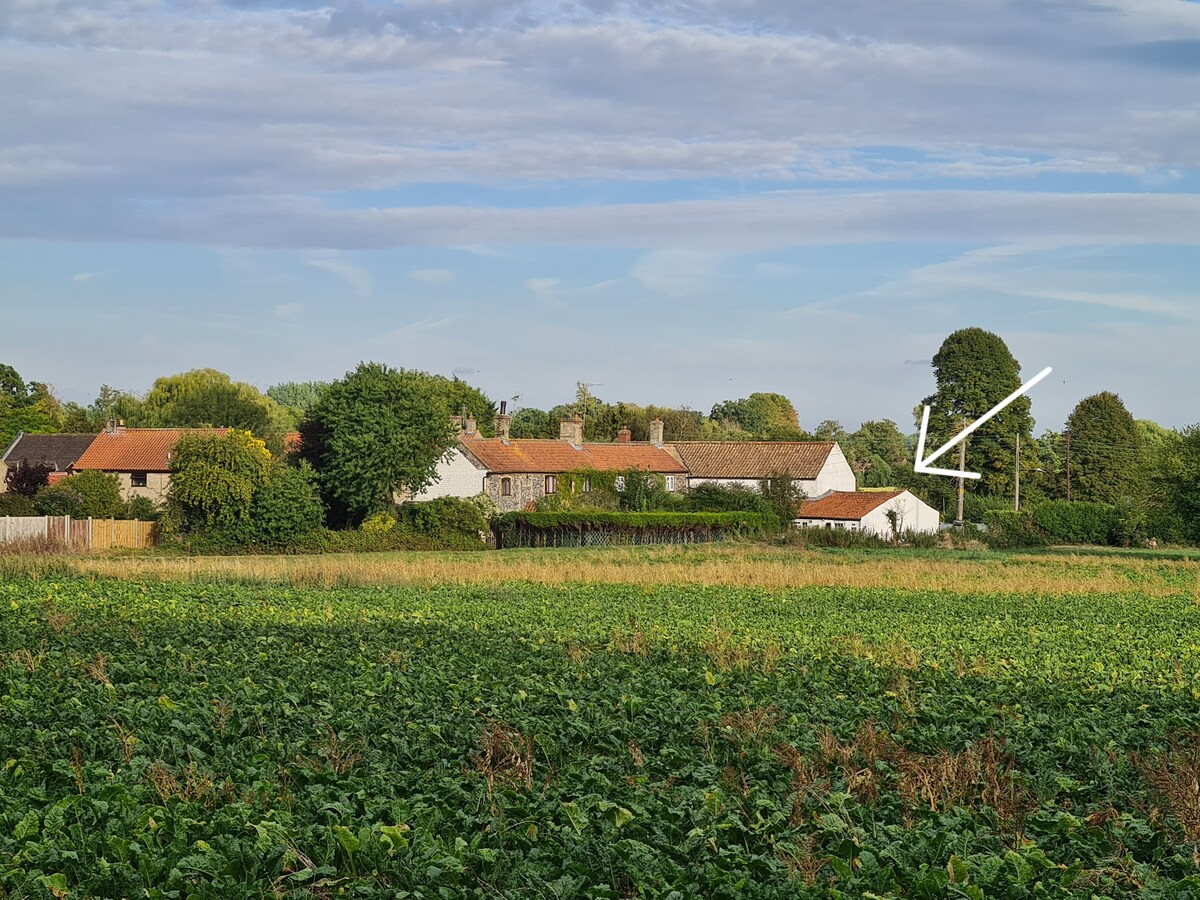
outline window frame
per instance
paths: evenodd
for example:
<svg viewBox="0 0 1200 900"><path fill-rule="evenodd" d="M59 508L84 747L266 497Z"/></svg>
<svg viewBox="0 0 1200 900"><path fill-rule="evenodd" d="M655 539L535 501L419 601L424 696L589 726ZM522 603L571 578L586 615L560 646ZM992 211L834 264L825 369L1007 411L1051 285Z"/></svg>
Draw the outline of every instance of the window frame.
<svg viewBox="0 0 1200 900"><path fill-rule="evenodd" d="M619 475L615 477L614 488L617 492L623 492L626 486L625 475Z"/></svg>
<svg viewBox="0 0 1200 900"><path fill-rule="evenodd" d="M547 495L552 495L557 493L557 476L555 475L549 474L544 476L544 493Z"/></svg>
<svg viewBox="0 0 1200 900"><path fill-rule="evenodd" d="M513 491L512 478L508 476L503 476L500 480L499 492L501 497L509 497L513 496Z"/></svg>
<svg viewBox="0 0 1200 900"><path fill-rule="evenodd" d="M130 486L133 488L148 488L148 472L142 471L138 472L130 472Z"/></svg>

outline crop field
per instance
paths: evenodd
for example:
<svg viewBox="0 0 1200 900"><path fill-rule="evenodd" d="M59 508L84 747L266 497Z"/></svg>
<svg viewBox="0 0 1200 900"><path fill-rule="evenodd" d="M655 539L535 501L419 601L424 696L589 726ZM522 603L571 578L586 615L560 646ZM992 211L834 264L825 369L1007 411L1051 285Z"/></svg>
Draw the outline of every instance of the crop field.
<svg viewBox="0 0 1200 900"><path fill-rule="evenodd" d="M763 552L759 583L750 574L757 551L714 548L702 551L426 556L421 576L386 578L386 562L325 578L294 577L298 566L355 564L258 560L255 572L169 560L86 560L10 570L0 585L0 897L863 897L1200 897L1200 564L1188 559L1062 556L978 558L792 554L801 583L786 584L787 556ZM579 576L589 566L605 566L625 577ZM537 575L567 567L575 580Z"/></svg>

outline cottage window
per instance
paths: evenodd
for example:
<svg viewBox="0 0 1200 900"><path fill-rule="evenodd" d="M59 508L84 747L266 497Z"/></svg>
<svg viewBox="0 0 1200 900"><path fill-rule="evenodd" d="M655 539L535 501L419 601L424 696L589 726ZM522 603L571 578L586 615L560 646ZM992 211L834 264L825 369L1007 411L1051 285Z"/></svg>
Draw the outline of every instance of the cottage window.
<svg viewBox="0 0 1200 900"><path fill-rule="evenodd" d="M834 523L830 522L826 522L825 524L825 528L828 529L832 529Z"/></svg>
<svg viewBox="0 0 1200 900"><path fill-rule="evenodd" d="M131 487L138 488L146 488L148 483L147 472L135 472L131 474L130 479Z"/></svg>
<svg viewBox="0 0 1200 900"><path fill-rule="evenodd" d="M625 490L625 476L617 476L615 480L615 490L620 492Z"/></svg>
<svg viewBox="0 0 1200 900"><path fill-rule="evenodd" d="M553 475L547 475L545 478L545 488L544 492L547 494L554 494L557 490L557 478Z"/></svg>
<svg viewBox="0 0 1200 900"><path fill-rule="evenodd" d="M675 491L675 475L666 475L665 478L665 487L667 491Z"/></svg>
<svg viewBox="0 0 1200 900"><path fill-rule="evenodd" d="M591 483L590 476L584 476L582 484L582 493L591 493Z"/></svg>
<svg viewBox="0 0 1200 900"><path fill-rule="evenodd" d="M512 496L512 479L508 477L503 477L500 481L500 492L501 496L508 497Z"/></svg>

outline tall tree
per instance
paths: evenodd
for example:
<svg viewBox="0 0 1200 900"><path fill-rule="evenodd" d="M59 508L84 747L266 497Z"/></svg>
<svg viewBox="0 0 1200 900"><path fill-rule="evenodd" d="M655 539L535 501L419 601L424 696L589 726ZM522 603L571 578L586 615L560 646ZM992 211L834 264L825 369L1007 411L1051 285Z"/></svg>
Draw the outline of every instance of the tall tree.
<svg viewBox="0 0 1200 900"><path fill-rule="evenodd" d="M198 369L175 375L159 378L136 410L132 411L130 425L162 427L226 426L250 431L259 436L285 432L294 424L286 409L248 384L233 381L228 375L213 369Z"/></svg>
<svg viewBox="0 0 1200 900"><path fill-rule="evenodd" d="M303 428L302 454L313 464L332 514L347 523L357 522L392 503L397 492L417 493L432 481L438 461L452 445L454 438L442 386L429 374L364 362L342 379L332 383L315 406Z"/></svg>
<svg viewBox="0 0 1200 900"><path fill-rule="evenodd" d="M1070 434L1072 455L1072 497L1077 500L1112 503L1130 500L1140 492L1141 470L1143 462L1142 431L1117 394L1105 391L1080 400L1066 422Z"/></svg>
<svg viewBox="0 0 1200 900"><path fill-rule="evenodd" d="M8 365L0 364L0 447L6 448L18 433L52 433L60 430L63 416L62 406L49 387L39 382L26 383L15 369Z"/></svg>
<svg viewBox="0 0 1200 900"><path fill-rule="evenodd" d="M169 491L169 518L183 530L211 527L228 527L244 521L248 516L256 492L266 484L272 469L272 458L264 443L245 430L232 429L223 435L208 433L187 434L179 440L171 456L171 477Z"/></svg>
<svg viewBox="0 0 1200 900"><path fill-rule="evenodd" d="M932 361L937 387L935 393L922 402L931 407L926 451L934 450L967 425L981 417L1021 385L1020 365L1002 339L994 333L973 327L956 331L947 337ZM1021 396L968 438L967 470L982 473L977 489L983 495L1006 495L1013 490L1016 437L1022 441L1022 465L1034 468L1036 459L1031 432L1033 424L1028 396ZM957 469L958 459L943 457L937 465Z"/></svg>
<svg viewBox="0 0 1200 900"><path fill-rule="evenodd" d="M328 382L314 381L307 382L287 382L274 385L267 389L266 396L281 405L297 411L302 415L307 413L316 403L324 391L328 386Z"/></svg>
<svg viewBox="0 0 1200 900"><path fill-rule="evenodd" d="M807 435L801 430L798 414L790 400L779 393L756 392L743 399L722 402L714 405L709 417L724 425L731 432L741 431L752 439L803 440Z"/></svg>

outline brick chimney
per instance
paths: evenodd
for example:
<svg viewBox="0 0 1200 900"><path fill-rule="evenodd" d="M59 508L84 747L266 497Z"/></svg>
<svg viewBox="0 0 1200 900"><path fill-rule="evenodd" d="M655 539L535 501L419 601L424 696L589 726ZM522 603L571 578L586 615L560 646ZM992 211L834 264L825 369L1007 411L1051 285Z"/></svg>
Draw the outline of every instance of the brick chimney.
<svg viewBox="0 0 1200 900"><path fill-rule="evenodd" d="M473 416L468 415L465 420L464 427L464 435L467 437L472 438L477 435L477 430L476 421Z"/></svg>
<svg viewBox="0 0 1200 900"><path fill-rule="evenodd" d="M560 440L566 441L576 445L583 444L583 430L584 424L582 418L576 414L567 419L563 419L560 424Z"/></svg>
<svg viewBox="0 0 1200 900"><path fill-rule="evenodd" d="M627 426L623 425L619 431L618 430L617 439L617 443L629 443L631 440L631 431Z"/></svg>
<svg viewBox="0 0 1200 900"><path fill-rule="evenodd" d="M649 425L649 439L652 444L658 447L662 447L664 442L664 424L660 417L656 417Z"/></svg>
<svg viewBox="0 0 1200 900"><path fill-rule="evenodd" d="M495 436L504 441L509 440L510 431L510 427L512 416L506 413L506 407L507 401L501 401L499 411L494 420L494 428Z"/></svg>

